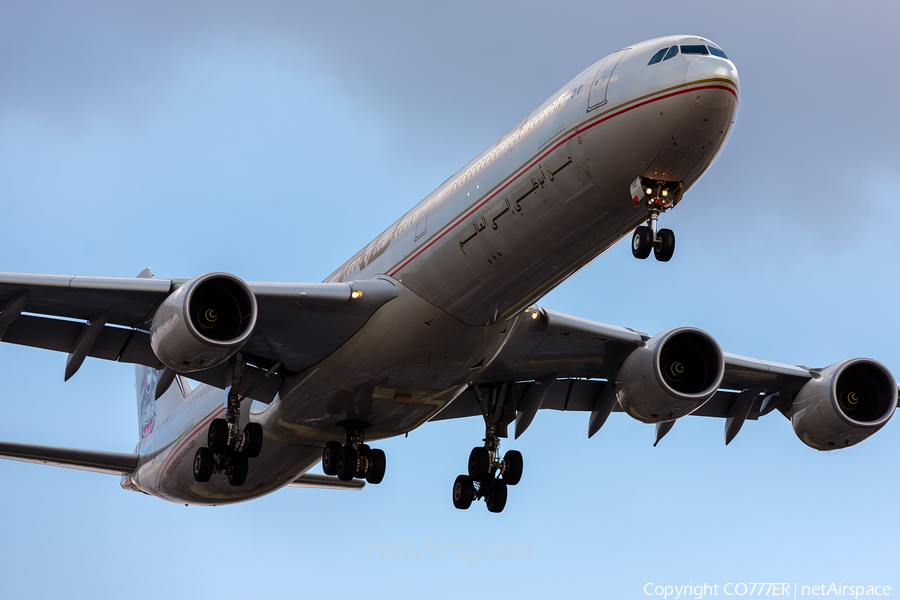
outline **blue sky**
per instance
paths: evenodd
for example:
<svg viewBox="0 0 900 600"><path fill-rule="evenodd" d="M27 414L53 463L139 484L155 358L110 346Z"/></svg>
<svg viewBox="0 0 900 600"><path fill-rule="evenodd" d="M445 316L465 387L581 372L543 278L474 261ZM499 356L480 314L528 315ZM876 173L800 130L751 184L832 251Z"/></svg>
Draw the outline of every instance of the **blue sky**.
<svg viewBox="0 0 900 600"><path fill-rule="evenodd" d="M285 2L236 3L3 3L0 7L0 182L2 271L132 276L148 265L161 277L185 277L220 269L252 281L319 281L588 64L631 43L667 34L693 33L714 39L735 61L741 77L741 110L734 133L717 163L663 223L678 233L678 251L672 262L634 261L627 246L617 246L544 298L542 305L595 320L655 332L681 324L709 331L727 351L792 364L823 366L851 356L872 356L900 375L893 210L898 174L896 102L900 61L894 43L900 8L891 2L634 2L615 5L588 2L452 3L435 8L416 3L320 5ZM525 455L525 473L501 515L453 509L449 489L484 432L478 420L431 424L382 445L389 458L386 480L359 493L290 489L236 507L188 508L119 489L116 477L2 461L0 568L4 596L91 598L257 592L273 598L332 597L352 589L375 598L420 595L454 598L475 588L527 598L579 593L594 597L641 598L643 585L766 581L900 586L896 571L898 422L854 449L820 454L803 445L778 413L747 425L726 449L720 421L687 417L654 449L652 428L615 414L594 439L586 440L587 414L541 413L522 439L503 443ZM137 440L132 368L93 360L63 385L64 355L0 344L0 440L129 452ZM415 549L441 541L472 555L493 545L530 549L526 558L439 559ZM409 541L410 558L379 558L378 547Z"/></svg>

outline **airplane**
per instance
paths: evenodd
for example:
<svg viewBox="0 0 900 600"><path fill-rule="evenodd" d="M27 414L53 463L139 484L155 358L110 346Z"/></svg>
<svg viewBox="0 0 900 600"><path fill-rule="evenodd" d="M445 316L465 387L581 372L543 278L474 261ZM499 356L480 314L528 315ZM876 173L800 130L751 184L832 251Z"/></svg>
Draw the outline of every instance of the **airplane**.
<svg viewBox="0 0 900 600"><path fill-rule="evenodd" d="M67 353L65 380L75 375L88 356L135 365L139 441L133 454L0 442L0 457L119 475L122 487L182 504L217 505L252 500L287 486L353 489L383 482L386 454L371 443L408 433L431 421L482 416L486 427L483 444L471 449L467 471L453 481L452 504L461 510L482 499L490 512L501 512L524 471L519 451L500 452L500 440L523 435L540 409L589 412L588 437L595 435L614 411L655 426L655 446L683 416L724 418L727 445L747 422L777 411L789 419L800 441L822 452L855 445L884 427L899 401L897 382L886 366L869 358L853 358L822 368L785 365L725 353L711 335L694 327L678 327L653 335L561 313L536 304L545 294L629 236L634 257L668 262L675 251L675 233L658 225L713 164L731 134L739 109L740 87L736 66L718 45L703 37L680 35L646 41L614 52L589 66L320 283L248 283L232 274L212 271L189 279L161 279L145 268L136 278L0 273L0 341ZM324 475L309 473L321 461Z"/></svg>

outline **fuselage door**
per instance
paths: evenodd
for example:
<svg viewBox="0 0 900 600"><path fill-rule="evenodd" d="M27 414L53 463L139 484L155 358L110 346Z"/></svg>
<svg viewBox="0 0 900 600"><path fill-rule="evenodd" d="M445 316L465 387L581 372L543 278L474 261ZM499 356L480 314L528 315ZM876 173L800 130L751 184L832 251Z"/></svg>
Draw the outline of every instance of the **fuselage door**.
<svg viewBox="0 0 900 600"><path fill-rule="evenodd" d="M427 233L427 220L429 209L433 201L433 197L426 202L422 208L420 208L415 218L415 239L418 240Z"/></svg>
<svg viewBox="0 0 900 600"><path fill-rule="evenodd" d="M627 50L622 50L608 57L601 65L595 77L589 94L588 111L592 110L607 103L607 91L610 80L615 69L618 63Z"/></svg>

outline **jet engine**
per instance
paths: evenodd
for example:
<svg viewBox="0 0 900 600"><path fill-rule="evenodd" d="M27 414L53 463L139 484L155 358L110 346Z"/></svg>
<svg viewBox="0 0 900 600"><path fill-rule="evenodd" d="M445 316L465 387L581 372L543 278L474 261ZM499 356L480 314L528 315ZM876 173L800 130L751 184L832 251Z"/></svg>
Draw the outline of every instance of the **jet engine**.
<svg viewBox="0 0 900 600"><path fill-rule="evenodd" d="M855 445L873 434L886 424L893 414L897 403L897 384L890 371L878 362L869 359L855 358L838 363L821 371L820 376L806 383L795 396L790 413L792 427L799 438L810 447L820 450L831 450Z"/></svg>
<svg viewBox="0 0 900 600"><path fill-rule="evenodd" d="M618 373L616 388L617 399L624 411L637 420L648 423L671 421L695 411L711 398L720 385L724 375L724 355L717 342L705 332L694 328L681 327L668 330L650 338L644 346L633 351L626 359Z"/></svg>
<svg viewBox="0 0 900 600"><path fill-rule="evenodd" d="M184 283L161 304L154 315L150 332L151 347L159 360L175 371L185 373L217 366L235 354L249 339L255 326L257 317L257 303L253 291L240 279L227 273L208 273L194 278Z"/></svg>

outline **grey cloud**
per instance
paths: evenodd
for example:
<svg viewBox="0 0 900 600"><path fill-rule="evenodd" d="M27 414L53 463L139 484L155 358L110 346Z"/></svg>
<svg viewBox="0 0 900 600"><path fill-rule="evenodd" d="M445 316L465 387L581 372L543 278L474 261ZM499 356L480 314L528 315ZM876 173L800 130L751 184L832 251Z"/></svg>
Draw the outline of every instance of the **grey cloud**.
<svg viewBox="0 0 900 600"><path fill-rule="evenodd" d="M614 3L478 2L470 0L430 6L417 2L367 3L228 2L84 3L49 2L7 5L0 20L0 118L22 115L67 128L109 116L136 117L159 101L167 87L180 81L189 62L227 51L262 53L302 77L308 68L322 68L341 82L343 93L389 126L394 150L417 162L446 164L447 174L502 133L578 71L605 54L636 41L673 33L697 33L718 41L735 60L742 77L742 111L723 164L734 185L733 202L762 204L773 219L795 223L798 214L780 193L817 185L820 210L845 210L844 221L860 223L865 211L845 209L847 193L834 185L834 172L856 175L878 160L897 171L896 124L890 105L900 89L896 76L900 62L893 46L900 9L894 2L783 2L729 3L709 0L687 3L640 1ZM814 218L801 227L816 228Z"/></svg>

